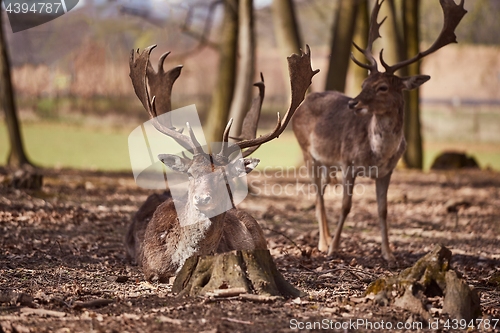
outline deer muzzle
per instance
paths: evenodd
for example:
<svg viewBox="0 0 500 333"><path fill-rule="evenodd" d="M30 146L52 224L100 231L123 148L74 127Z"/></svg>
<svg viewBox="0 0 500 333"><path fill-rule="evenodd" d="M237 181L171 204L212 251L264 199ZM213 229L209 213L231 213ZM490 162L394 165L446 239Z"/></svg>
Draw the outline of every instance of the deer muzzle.
<svg viewBox="0 0 500 333"><path fill-rule="evenodd" d="M351 99L348 103L349 110L350 108L351 110L356 108L356 106L358 103L359 102L355 99Z"/></svg>
<svg viewBox="0 0 500 333"><path fill-rule="evenodd" d="M198 207L202 207L208 205L211 201L212 197L208 194L204 195L195 195L193 198L194 204Z"/></svg>

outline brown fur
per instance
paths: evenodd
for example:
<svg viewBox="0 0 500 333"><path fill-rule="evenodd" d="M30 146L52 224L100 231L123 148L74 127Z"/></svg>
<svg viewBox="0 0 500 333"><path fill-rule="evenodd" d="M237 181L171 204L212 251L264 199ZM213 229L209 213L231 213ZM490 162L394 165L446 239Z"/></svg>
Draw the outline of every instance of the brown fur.
<svg viewBox="0 0 500 333"><path fill-rule="evenodd" d="M376 180L377 198L382 236L382 254L386 260L393 260L388 241L386 220L387 210L387 191L392 171L405 150L406 144L403 131L404 109L403 89L414 89L429 79L428 75L403 78L384 73L373 73L364 81L361 93L352 99L339 92L331 91L310 94L296 112L292 120L294 132L301 147L306 165L318 191L316 207L316 214L320 229L320 238L318 248L322 251L329 249L329 254L338 249L342 226L350 210L355 177L366 176ZM331 242L322 191L336 176L336 171L342 171L344 191L341 214L334 238Z"/></svg>
<svg viewBox="0 0 500 333"><path fill-rule="evenodd" d="M161 194L153 194L149 196L134 216L125 236L125 245L127 260L134 265L136 265L142 261L142 243L144 239L144 235L148 224L158 206L165 201L171 198L170 191L166 191Z"/></svg>
<svg viewBox="0 0 500 333"><path fill-rule="evenodd" d="M169 195L151 195L137 213L129 228L126 239L127 257L141 265L146 279L166 281L181 268L185 260L193 255L206 255L234 250L267 249L265 238L259 224L248 214L228 206L225 212L208 219L211 211L215 212L232 201L226 202L221 193L232 190L227 186L225 177L238 177L251 171L257 165L258 159L248 159L243 171L243 166L233 161L224 166L214 165L208 155L200 154L193 156L192 160L164 154L159 157L166 164L177 171L187 173L189 180L188 191L184 197L176 201Z"/></svg>
<svg viewBox="0 0 500 333"><path fill-rule="evenodd" d="M191 255L206 255L236 250L267 249L267 245L262 231L255 219L245 212L236 209L232 209L207 221L196 223L183 227L179 224L173 200L169 199L158 207L151 221L147 226L144 238L142 266L146 279L151 280L168 281L169 277L174 276L176 272L182 265L185 259ZM191 240L196 248L192 254L181 256L180 261L174 259L172 252L186 242Z"/></svg>

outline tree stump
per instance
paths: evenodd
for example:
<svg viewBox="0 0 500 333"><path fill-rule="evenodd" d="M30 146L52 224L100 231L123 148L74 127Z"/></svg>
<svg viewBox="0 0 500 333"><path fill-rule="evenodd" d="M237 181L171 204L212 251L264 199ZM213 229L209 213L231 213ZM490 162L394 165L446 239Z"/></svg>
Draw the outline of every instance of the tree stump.
<svg viewBox="0 0 500 333"><path fill-rule="evenodd" d="M241 290L241 293L269 296L297 297L306 295L287 282L278 270L268 250L252 250L250 251L234 251L208 256L193 256L187 260L174 281L172 291L182 296L194 296L212 294L224 289Z"/></svg>
<svg viewBox="0 0 500 333"><path fill-rule="evenodd" d="M450 268L451 256L451 251L442 245L437 245L432 251L420 259L411 267L404 270L397 276L385 277L380 278L370 284L365 294L376 294L374 300L381 304L388 304L392 302L395 306L403 308L419 315L428 321L432 317L427 308L429 297L444 297L442 312L447 314L454 319L464 319L469 320L477 318L481 315L481 309L477 292L469 287L465 282L455 271Z"/></svg>

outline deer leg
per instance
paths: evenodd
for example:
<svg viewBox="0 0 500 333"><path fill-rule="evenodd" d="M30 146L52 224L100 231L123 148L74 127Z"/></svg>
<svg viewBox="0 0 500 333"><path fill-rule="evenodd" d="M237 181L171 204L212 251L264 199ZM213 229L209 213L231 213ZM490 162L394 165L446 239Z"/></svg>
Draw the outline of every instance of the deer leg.
<svg viewBox="0 0 500 333"><path fill-rule="evenodd" d="M381 178L376 178L376 192L378 208L378 213L381 231L382 240L381 249L382 255L385 260L389 262L394 262L395 258L392 253L390 249L388 237L387 218L387 194L391 176L392 175L392 171L385 176Z"/></svg>
<svg viewBox="0 0 500 333"><path fill-rule="evenodd" d="M342 182L343 190L342 207L340 216L338 224L335 233L334 238L330 244L328 252L328 255L331 255L339 249L341 233L345 220L349 213L352 205L352 197L355 179L355 176L348 170L343 177Z"/></svg>
<svg viewBox="0 0 500 333"><path fill-rule="evenodd" d="M314 183L316 187L317 194L316 205L316 217L318 222L319 230L319 238L318 249L322 252L327 252L331 237L329 230L324 201L324 190L328 184L321 173L321 166L317 163L313 162L313 169L312 174Z"/></svg>

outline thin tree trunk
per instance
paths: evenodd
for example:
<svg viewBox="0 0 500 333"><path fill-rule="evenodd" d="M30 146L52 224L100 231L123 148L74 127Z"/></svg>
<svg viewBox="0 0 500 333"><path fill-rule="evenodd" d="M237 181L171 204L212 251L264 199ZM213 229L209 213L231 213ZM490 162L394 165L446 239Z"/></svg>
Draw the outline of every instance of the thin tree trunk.
<svg viewBox="0 0 500 333"><path fill-rule="evenodd" d="M289 81L288 71L288 67L287 63L284 59L294 53L299 54L301 46L301 42L294 5L292 0L273 0L272 5L272 11L275 35L277 40L277 43L281 53L283 68L284 81L285 83Z"/></svg>
<svg viewBox="0 0 500 333"><path fill-rule="evenodd" d="M359 0L353 40L356 44L361 46L366 44L368 39L369 19L369 9L368 0ZM367 70L359 66L351 66L352 63L349 63L348 70L348 77L352 79L347 80L346 94L349 96L354 96L358 95L361 90L361 86L363 82L367 76L368 72Z"/></svg>
<svg viewBox="0 0 500 333"><path fill-rule="evenodd" d="M220 142L228 117L233 96L235 82L236 54L238 30L238 0L224 0L224 16L221 33L222 33L218 74L217 82L215 87L207 124L206 138L207 142Z"/></svg>
<svg viewBox="0 0 500 333"><path fill-rule="evenodd" d="M421 131L419 100L419 89L405 92L405 134L407 142L407 149L404 155L404 160L408 168L423 169L423 155ZM405 0L403 3L403 14L404 36L406 47L406 58L412 57L419 52L419 0ZM420 74L420 61L407 66L407 75L416 75Z"/></svg>
<svg viewBox="0 0 500 333"><path fill-rule="evenodd" d="M379 23L383 17L387 17L386 21L382 25L380 29L380 33L382 37L380 40L382 47L384 50L383 56L385 61L389 64L393 64L397 63L401 59L400 48L403 47L401 38L399 32L402 27L398 27L398 23L395 5L394 0L389 0L381 7L379 17ZM379 68L380 71L384 68Z"/></svg>
<svg viewBox="0 0 500 333"><path fill-rule="evenodd" d="M17 168L30 163L25 153L22 140L15 101L11 78L9 58L8 57L7 46L3 31L3 13L0 13L0 95L0 99L5 113L5 117L10 143L10 150L7 164L11 167Z"/></svg>
<svg viewBox="0 0 500 333"><path fill-rule="evenodd" d="M346 80L349 63L350 61L349 56L351 49L357 15L357 12L359 5L357 1L347 0L339 0L339 4L336 13L336 17L333 29L329 65L326 83L325 90L336 90L341 92L345 91Z"/></svg>
<svg viewBox="0 0 500 333"><path fill-rule="evenodd" d="M237 72L236 85L230 111L230 115L233 119L232 132L232 136L240 136L242 124L246 113L250 107L255 69L255 40L254 31L253 8L253 0L240 0L239 9L238 52L239 58L237 66Z"/></svg>

